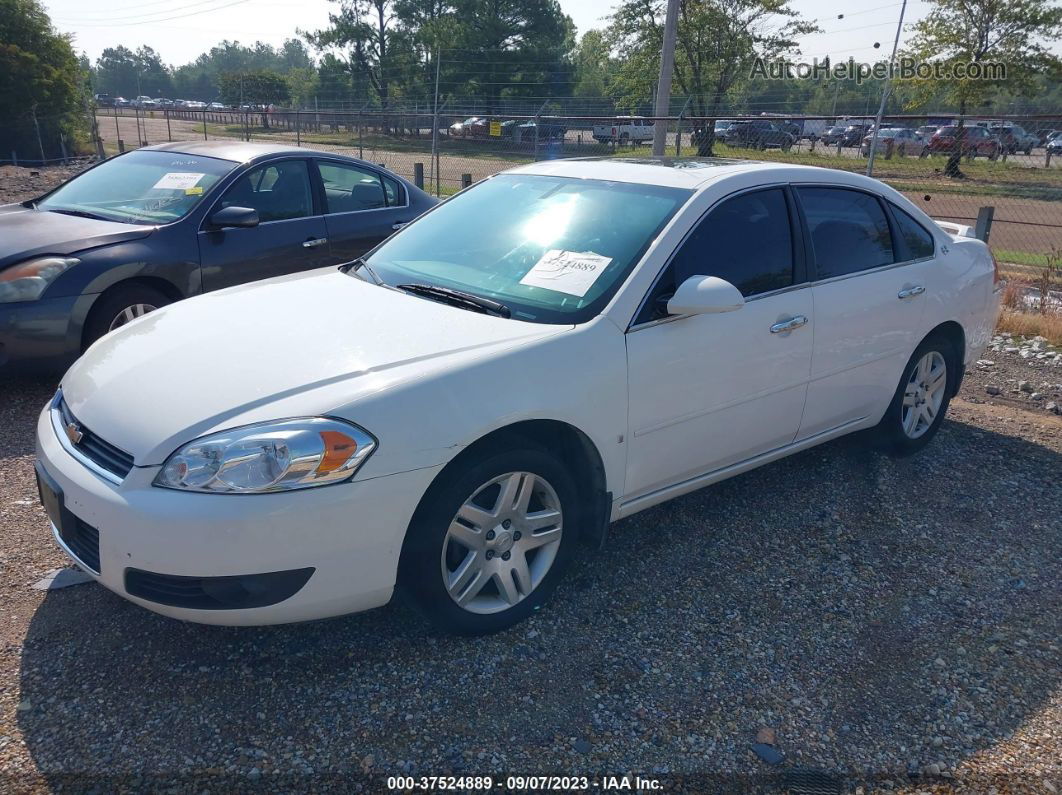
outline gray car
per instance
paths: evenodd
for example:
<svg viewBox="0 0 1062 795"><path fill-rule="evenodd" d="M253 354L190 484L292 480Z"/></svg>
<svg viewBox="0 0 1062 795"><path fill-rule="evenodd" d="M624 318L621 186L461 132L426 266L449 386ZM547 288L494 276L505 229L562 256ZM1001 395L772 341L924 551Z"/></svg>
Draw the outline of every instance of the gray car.
<svg viewBox="0 0 1062 795"><path fill-rule="evenodd" d="M342 155L280 145L217 141L173 143L143 148L106 160L35 200L0 206L0 374L17 368L55 371L66 366L100 336L156 308L199 293L297 271L343 263L356 259L438 202L435 198L383 168ZM219 319L219 340L223 341L224 321Z"/></svg>

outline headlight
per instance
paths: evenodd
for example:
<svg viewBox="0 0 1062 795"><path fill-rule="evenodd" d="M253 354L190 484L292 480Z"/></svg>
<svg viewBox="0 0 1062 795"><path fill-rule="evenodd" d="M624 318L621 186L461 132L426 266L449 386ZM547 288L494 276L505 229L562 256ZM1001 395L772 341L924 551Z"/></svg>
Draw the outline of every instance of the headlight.
<svg viewBox="0 0 1062 795"><path fill-rule="evenodd" d="M333 483L350 478L377 447L375 439L360 427L343 421L325 418L303 418L256 424L202 437L177 450L166 461L154 481L155 486L200 492L240 494L292 490Z"/></svg>
<svg viewBox="0 0 1062 795"><path fill-rule="evenodd" d="M56 257L44 257L19 263L0 271L0 303L38 300L47 287L63 272L80 261L76 258Z"/></svg>

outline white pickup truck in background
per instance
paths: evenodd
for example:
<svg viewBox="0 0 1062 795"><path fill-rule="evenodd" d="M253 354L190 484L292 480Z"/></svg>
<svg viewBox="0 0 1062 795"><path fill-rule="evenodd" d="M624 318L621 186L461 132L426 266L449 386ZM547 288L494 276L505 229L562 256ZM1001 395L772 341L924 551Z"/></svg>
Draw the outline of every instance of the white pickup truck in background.
<svg viewBox="0 0 1062 795"><path fill-rule="evenodd" d="M640 144L652 140L654 133L654 125L642 117L632 116L621 116L615 118L610 124L594 125L592 131L593 138L600 143L617 142L621 144Z"/></svg>

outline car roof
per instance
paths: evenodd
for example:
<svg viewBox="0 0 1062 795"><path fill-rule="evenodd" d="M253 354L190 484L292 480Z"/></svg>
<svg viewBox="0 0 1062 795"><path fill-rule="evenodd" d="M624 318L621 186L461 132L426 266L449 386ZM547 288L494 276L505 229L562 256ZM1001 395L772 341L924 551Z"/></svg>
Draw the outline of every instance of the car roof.
<svg viewBox="0 0 1062 795"><path fill-rule="evenodd" d="M206 156L243 163L265 156L279 154L290 154L314 152L315 150L280 144L217 140L219 141L190 141L166 143L146 147L142 149Z"/></svg>
<svg viewBox="0 0 1062 795"><path fill-rule="evenodd" d="M829 182L882 189L881 183L861 175L835 169L771 162L725 158L621 157L591 157L586 158L540 161L511 169L505 173L568 177L691 189L696 190L723 178L745 173L762 172L765 180L788 181Z"/></svg>

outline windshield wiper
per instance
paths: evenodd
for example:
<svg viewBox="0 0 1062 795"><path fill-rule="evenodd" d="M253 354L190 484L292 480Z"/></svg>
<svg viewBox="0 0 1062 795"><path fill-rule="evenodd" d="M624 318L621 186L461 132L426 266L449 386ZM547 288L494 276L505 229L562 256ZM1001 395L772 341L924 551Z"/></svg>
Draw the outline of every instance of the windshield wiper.
<svg viewBox="0 0 1062 795"><path fill-rule="evenodd" d="M420 284L402 284L397 287L407 292L459 307L507 318L511 318L511 310L504 304L459 290L434 285Z"/></svg>
<svg viewBox="0 0 1062 795"><path fill-rule="evenodd" d="M384 286L386 283L361 256L351 261L340 265L339 268L343 273L354 273L363 268L369 273L375 283L380 286Z"/></svg>
<svg viewBox="0 0 1062 795"><path fill-rule="evenodd" d="M105 220L109 221L114 220L104 216L76 209L60 208L43 208L47 211L96 220Z"/></svg>

